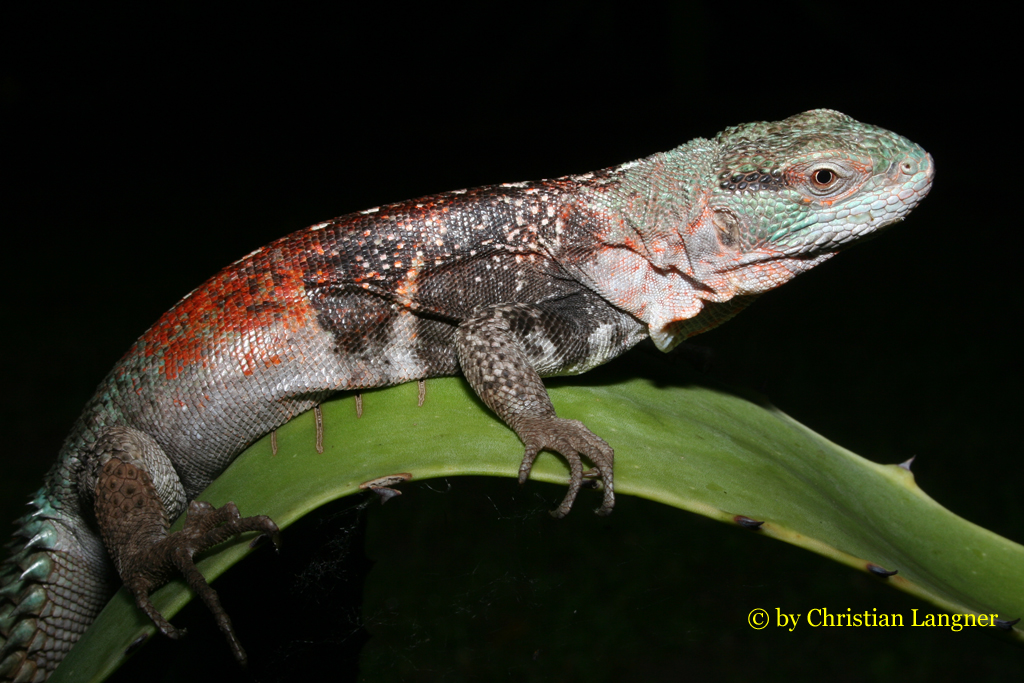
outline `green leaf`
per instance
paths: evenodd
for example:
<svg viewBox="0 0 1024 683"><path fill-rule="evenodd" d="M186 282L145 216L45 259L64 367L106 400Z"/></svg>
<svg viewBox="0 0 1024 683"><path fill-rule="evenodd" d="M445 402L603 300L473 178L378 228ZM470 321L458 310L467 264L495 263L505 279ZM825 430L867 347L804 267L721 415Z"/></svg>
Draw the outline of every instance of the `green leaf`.
<svg viewBox="0 0 1024 683"><path fill-rule="evenodd" d="M548 382L559 416L581 420L616 449L616 493L640 496L732 524L741 516L764 523L756 533L780 539L867 572L869 565L900 572L884 580L951 613L998 614L1002 620L1024 615L1024 547L959 518L919 490L910 472L898 466L874 464L834 444L761 401L742 396L681 371L666 372L665 366L633 353L629 361L585 376ZM278 454L272 454L270 436L251 446L199 497L217 506L234 500L244 515L268 514L283 528L324 503L360 491L359 483L395 473L411 473L413 480L460 475L516 476L523 446L479 401L460 378L429 380L426 402L418 408L416 383L363 394L365 414L358 419L352 394L324 403L325 453L315 452L313 412L301 416L277 431ZM102 680L123 662L129 644L155 630L121 589L57 670L51 681ZM247 541L236 541L205 558L198 566L211 581L249 552ZM192 597L182 581L175 581L154 594L154 603L166 617L172 616ZM568 470L559 456L544 453L534 468L532 479L565 484ZM1009 637L1024 643L1024 632L1014 627ZM579 503L573 514L587 514Z"/></svg>

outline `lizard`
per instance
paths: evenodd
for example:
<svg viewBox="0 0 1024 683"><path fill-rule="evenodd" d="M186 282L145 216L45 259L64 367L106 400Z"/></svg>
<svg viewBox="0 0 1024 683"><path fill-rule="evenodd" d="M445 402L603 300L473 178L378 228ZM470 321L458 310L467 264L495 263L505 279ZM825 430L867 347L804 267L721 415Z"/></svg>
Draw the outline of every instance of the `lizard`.
<svg viewBox="0 0 1024 683"><path fill-rule="evenodd" d="M564 457L570 472L567 493L552 515L567 515L586 476L602 484L601 515L614 509L613 448L580 422L557 417L541 377L582 373L613 358L648 337L662 352L729 319L762 294L829 259L839 250L905 218L931 188L935 168L930 154L904 137L823 108L776 121L741 124L652 156L593 172L553 179L458 190L352 213L299 230L243 257L188 294L139 338L101 383L67 438L52 469L18 525L8 558L0 566L0 678L12 681L45 681L121 581L165 636L183 635L151 605L148 594L180 573L211 610L238 661L247 658L224 608L191 559L194 554L247 531L274 537L278 527L266 516L243 517L231 502L217 509L194 499L246 446L335 393L461 373L487 406L516 433L525 446L518 481L526 482L538 453L547 449ZM184 529L169 533L170 521L187 511Z"/></svg>

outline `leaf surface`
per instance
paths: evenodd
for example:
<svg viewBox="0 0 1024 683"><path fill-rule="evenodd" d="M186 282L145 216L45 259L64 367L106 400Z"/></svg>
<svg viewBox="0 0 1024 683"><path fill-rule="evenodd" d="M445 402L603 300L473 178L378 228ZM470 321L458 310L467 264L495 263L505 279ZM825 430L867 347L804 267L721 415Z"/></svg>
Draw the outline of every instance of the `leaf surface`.
<svg viewBox="0 0 1024 683"><path fill-rule="evenodd" d="M558 416L581 420L616 449L615 482L617 494L636 495L732 524L741 517L763 523L757 531L868 572L870 566L899 573L884 580L949 612L991 614L1013 620L1024 613L1024 547L955 516L918 488L910 471L899 466L875 464L833 443L760 400L744 397L685 371L666 371L664 365L631 353L631 361L580 377L548 381ZM360 491L359 483L398 473L410 473L414 480L461 475L516 476L523 449L517 437L484 407L461 378L429 380L426 402L418 408L416 383L363 394L364 416L357 418L352 394L324 403L325 453L316 453L313 412L306 413L278 430L276 456L269 435L249 448L199 498L216 505L234 500L244 515L267 514L283 528L326 502ZM122 588L56 671L52 681L102 680L123 662L128 645L155 632ZM247 539L226 544L198 564L210 581L250 552ZM169 618L192 597L182 581L172 582L154 594L154 605ZM569 470L558 456L545 453L537 460L532 479L565 484ZM1024 632L1014 627L1011 637L1024 644ZM587 514L579 503L573 514Z"/></svg>

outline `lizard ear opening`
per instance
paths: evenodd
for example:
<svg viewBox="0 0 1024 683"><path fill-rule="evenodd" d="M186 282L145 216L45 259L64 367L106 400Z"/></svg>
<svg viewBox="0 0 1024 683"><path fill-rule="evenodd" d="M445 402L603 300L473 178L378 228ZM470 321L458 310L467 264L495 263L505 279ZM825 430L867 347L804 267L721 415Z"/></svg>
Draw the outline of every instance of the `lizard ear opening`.
<svg viewBox="0 0 1024 683"><path fill-rule="evenodd" d="M712 214L712 222L715 228L718 239L722 246L728 248L735 246L740 240L740 236L741 224L739 220L731 211L724 209L716 209Z"/></svg>

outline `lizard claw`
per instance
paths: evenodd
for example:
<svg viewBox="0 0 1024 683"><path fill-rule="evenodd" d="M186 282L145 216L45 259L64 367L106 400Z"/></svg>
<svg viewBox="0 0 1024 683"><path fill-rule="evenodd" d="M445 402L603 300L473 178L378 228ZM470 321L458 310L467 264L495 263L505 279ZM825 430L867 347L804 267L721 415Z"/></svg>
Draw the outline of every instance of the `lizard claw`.
<svg viewBox="0 0 1024 683"><path fill-rule="evenodd" d="M569 488L560 505L550 513L554 518L561 518L568 514L583 483L584 477L591 478L599 477L604 485L604 495L602 504L595 512L602 516L610 513L614 506L613 468L614 451L604 440L596 436L582 422L554 417L533 417L520 419L514 428L526 445L518 479L523 485L528 478L539 452L546 449L559 453L566 459L570 468ZM587 458L595 465L595 469L584 473L581 455Z"/></svg>
<svg viewBox="0 0 1024 683"><path fill-rule="evenodd" d="M138 605L152 620L162 633L175 640L187 634L185 629L177 629L162 616L152 603L149 593L165 583L174 572L181 574L189 586L203 601L211 611L236 660L243 666L247 663L247 655L236 635L230 618L220 603L217 593L206 581L194 563L194 555L243 533L254 531L264 532L256 539L269 538L277 549L278 527L270 518L262 515L242 518L236 505L230 502L219 508L215 508L207 502L193 501L189 504L188 514L184 528L168 535L137 556L134 561L135 572L125 583L134 595Z"/></svg>

